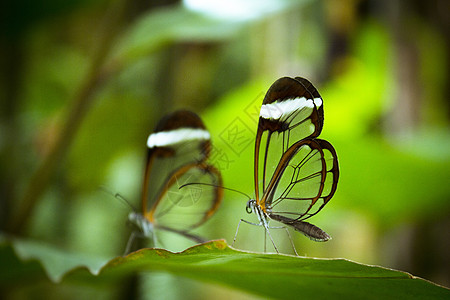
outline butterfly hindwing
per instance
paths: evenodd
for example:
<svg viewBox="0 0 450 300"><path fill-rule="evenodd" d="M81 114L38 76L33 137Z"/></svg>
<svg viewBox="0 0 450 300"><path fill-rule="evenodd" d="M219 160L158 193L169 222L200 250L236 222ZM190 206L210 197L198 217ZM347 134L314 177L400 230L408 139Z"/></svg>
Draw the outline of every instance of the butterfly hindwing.
<svg viewBox="0 0 450 300"><path fill-rule="evenodd" d="M162 192L153 205L154 209L150 210L147 216L154 223L155 227L169 228L180 231L187 231L200 225L210 218L215 212L220 204L222 197L222 190L220 187L222 184L220 173L215 167L205 163L192 163L179 168L169 178ZM203 183L211 186L193 184L193 185L182 186L191 183Z"/></svg>
<svg viewBox="0 0 450 300"><path fill-rule="evenodd" d="M318 213L323 207L332 197L337 187L338 167L336 153L331 144L324 140L316 139L307 139L298 142L285 153L268 187L269 189L265 195L267 197L264 199L269 215L279 215L296 220L304 220Z"/></svg>

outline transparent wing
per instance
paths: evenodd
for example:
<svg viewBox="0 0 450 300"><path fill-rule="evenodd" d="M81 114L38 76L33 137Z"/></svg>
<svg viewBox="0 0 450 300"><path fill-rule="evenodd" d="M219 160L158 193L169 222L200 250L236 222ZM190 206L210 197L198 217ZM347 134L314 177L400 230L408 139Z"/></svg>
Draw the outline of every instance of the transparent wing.
<svg viewBox="0 0 450 300"><path fill-rule="evenodd" d="M147 143L148 149L142 196L142 212L146 213L165 188L166 181L173 171L189 163L198 163L206 161L209 155L211 144L209 134L199 116L192 112L184 110L180 110L166 116L159 121L153 133L149 135Z"/></svg>
<svg viewBox="0 0 450 300"><path fill-rule="evenodd" d="M167 180L173 171L189 163L196 163L204 161L205 157L199 150L199 142L191 142L189 143L181 143L171 152L175 155L166 155L170 153L166 148L163 152L158 149L148 152L148 157L144 180L143 193L143 197L142 202L143 206L142 211L145 212L149 210L157 197L164 191Z"/></svg>
<svg viewBox="0 0 450 300"><path fill-rule="evenodd" d="M273 175L278 163L282 158L285 152L297 142L304 139L317 137L321 132L323 125L323 102L318 92L307 79L297 77L296 79L285 77L276 81L269 89L263 101L261 108L255 146L255 188L257 201L264 209L265 203L259 199L260 190L264 195L267 191L268 184Z"/></svg>
<svg viewBox="0 0 450 300"><path fill-rule="evenodd" d="M212 166L205 163L193 163L183 166L172 173L157 200L150 211L146 214L146 218L153 223L155 227L168 228L174 231L187 231L200 225L210 218L218 208L222 199L222 179L219 171ZM180 189L181 186L189 183L203 183L211 186L195 184L185 186Z"/></svg>
<svg viewBox="0 0 450 300"><path fill-rule="evenodd" d="M294 144L283 156L275 171L271 181L267 186L267 193L262 197L266 204L266 210L273 219L293 220L305 220L319 212L329 201L336 191L339 175L339 170L337 156L333 147L328 141L317 139L305 139Z"/></svg>

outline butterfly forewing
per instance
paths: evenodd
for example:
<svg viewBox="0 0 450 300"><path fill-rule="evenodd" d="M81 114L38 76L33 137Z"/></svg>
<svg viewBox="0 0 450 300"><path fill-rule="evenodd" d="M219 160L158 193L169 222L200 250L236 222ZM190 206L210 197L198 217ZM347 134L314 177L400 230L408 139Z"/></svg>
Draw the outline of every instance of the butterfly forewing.
<svg viewBox="0 0 450 300"><path fill-rule="evenodd" d="M161 119L157 125L153 133L149 135L147 142L148 151L142 197L142 211L147 212L150 208L152 203L162 192L169 177L177 169L184 165L194 162L201 162L206 160L209 154L210 148L210 136L203 123L199 117L194 113L189 111L181 110L168 115Z"/></svg>
<svg viewBox="0 0 450 300"><path fill-rule="evenodd" d="M175 171L170 177L164 189L151 210L148 217L156 227L160 227L169 228L180 231L187 231L200 225L212 216L219 206L222 198L222 191L220 187L222 184L222 180L219 171L212 166L205 163L194 163L183 166ZM203 183L208 185L201 185L195 184L182 186L190 183Z"/></svg>
<svg viewBox="0 0 450 300"><path fill-rule="evenodd" d="M266 130L262 132L262 135L260 140L261 146L260 151L258 151L262 154L258 157L259 162L258 163L260 167L259 170L259 175L258 175L261 193L264 194L268 183L270 180L277 166L275 163L279 161L286 149L284 149L282 144L283 136Z"/></svg>

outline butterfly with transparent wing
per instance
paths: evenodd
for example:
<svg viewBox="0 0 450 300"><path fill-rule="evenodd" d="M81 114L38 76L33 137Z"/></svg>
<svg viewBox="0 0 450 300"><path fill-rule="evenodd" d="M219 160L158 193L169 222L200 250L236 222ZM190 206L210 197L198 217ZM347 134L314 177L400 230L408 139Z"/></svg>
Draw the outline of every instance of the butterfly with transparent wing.
<svg viewBox="0 0 450 300"><path fill-rule="evenodd" d="M315 87L307 79L299 77L294 78L284 77L274 82L266 94L261 107L255 143L254 164L255 199L251 199L247 202L246 211L257 215L259 223L252 223L241 219L237 228L233 244L236 240L237 235L241 222L263 226L277 252L279 252L268 229L285 228L289 236L295 253L297 253L286 226L269 226L269 220L275 220L296 230L315 241L326 241L332 238L327 233L318 227L305 221L316 214L328 203L335 193L339 177L339 169L336 151L328 141L316 138L321 134L324 119L323 100Z"/></svg>
<svg viewBox="0 0 450 300"><path fill-rule="evenodd" d="M196 242L204 242L204 239L189 232L191 230L203 224L216 212L222 200L222 178L219 170L206 162L209 156L211 148L210 135L199 116L190 111L180 110L166 116L160 120L155 129L149 136L147 142L147 154L142 193L142 213L133 212L129 213L129 221L137 227L137 231L133 231L127 244L125 254L130 251L134 238L138 236L150 239L155 247L157 240L154 230L163 230L176 233ZM182 186L190 182L210 184L210 188L206 189L198 185Z"/></svg>

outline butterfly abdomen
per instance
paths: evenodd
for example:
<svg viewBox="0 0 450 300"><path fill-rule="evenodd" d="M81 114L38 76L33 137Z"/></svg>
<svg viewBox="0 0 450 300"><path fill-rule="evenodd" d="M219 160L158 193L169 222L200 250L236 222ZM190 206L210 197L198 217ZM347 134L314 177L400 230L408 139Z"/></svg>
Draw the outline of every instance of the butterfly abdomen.
<svg viewBox="0 0 450 300"><path fill-rule="evenodd" d="M310 223L293 219L281 215L269 214L270 218L292 227L297 231L303 234L309 238L314 241L320 242L324 242L329 240L332 238L327 233L318 227Z"/></svg>
<svg viewBox="0 0 450 300"><path fill-rule="evenodd" d="M297 221L297 222L290 224L295 230L300 232L312 240L319 242L322 242L330 240L332 238L327 233L318 227L310 223L301 221Z"/></svg>

